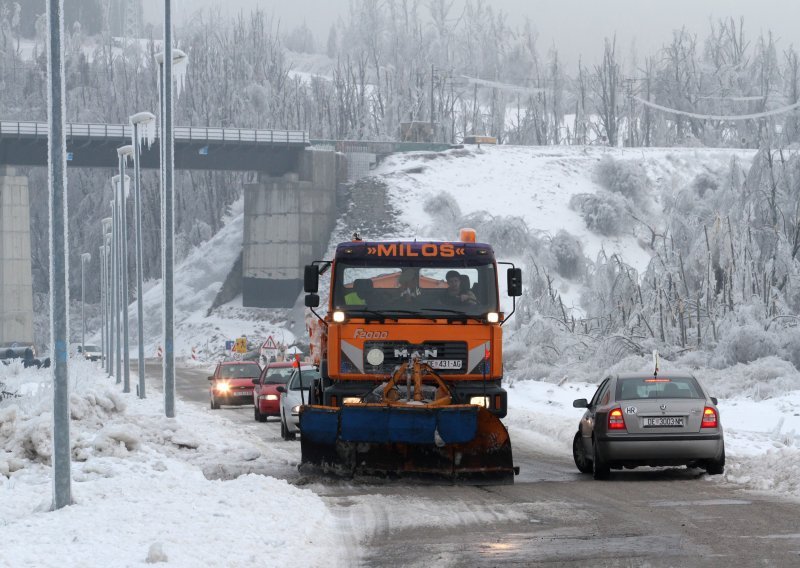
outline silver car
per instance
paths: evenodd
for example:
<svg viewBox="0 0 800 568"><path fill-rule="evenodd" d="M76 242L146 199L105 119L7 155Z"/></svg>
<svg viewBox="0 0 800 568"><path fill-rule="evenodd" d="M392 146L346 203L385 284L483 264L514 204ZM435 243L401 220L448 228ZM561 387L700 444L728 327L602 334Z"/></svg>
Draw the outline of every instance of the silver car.
<svg viewBox="0 0 800 568"><path fill-rule="evenodd" d="M314 381L320 378L320 374L312 367L301 367L300 372L294 371L285 385L279 385L276 390L280 393L280 407L281 437L285 440L294 440L299 430L299 415L300 405L309 403L310 389L314 386Z"/></svg>
<svg viewBox="0 0 800 568"><path fill-rule="evenodd" d="M586 409L573 440L573 455L576 466L583 473L592 473L595 480L608 478L610 469L631 468L639 466L669 466L684 465L704 468L710 474L724 473L725 457L723 433L716 398L710 397L695 377L687 374L653 375L639 373L610 376L603 380L591 400L579 399L573 402L573 407Z"/></svg>

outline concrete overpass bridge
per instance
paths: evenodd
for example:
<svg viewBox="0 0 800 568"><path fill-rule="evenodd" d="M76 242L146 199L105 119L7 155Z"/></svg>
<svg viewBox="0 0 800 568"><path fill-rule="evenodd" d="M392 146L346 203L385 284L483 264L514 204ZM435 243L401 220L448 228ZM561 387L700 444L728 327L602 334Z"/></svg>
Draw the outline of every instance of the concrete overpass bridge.
<svg viewBox="0 0 800 568"><path fill-rule="evenodd" d="M245 171L257 172L257 182L244 185L245 213L240 274L231 274L229 280L240 281L244 305L262 307L292 307L302 286L303 265L323 255L336 219L336 185L346 179L346 162L333 149L321 150L312 148L307 133L302 131L191 127L179 127L175 128L175 169ZM0 341L32 341L32 290L28 180L19 167L47 167L48 127L46 123L0 121ZM132 142L132 127L127 125L67 124L68 168L116 168L118 164L116 148ZM142 168L159 168L159 140L157 136L153 144L142 146Z"/></svg>

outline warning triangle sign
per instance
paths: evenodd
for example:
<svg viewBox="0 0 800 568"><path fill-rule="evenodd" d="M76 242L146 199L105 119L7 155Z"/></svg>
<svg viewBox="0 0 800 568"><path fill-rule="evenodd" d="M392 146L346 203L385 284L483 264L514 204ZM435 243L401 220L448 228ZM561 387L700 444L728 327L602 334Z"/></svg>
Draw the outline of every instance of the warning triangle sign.
<svg viewBox="0 0 800 568"><path fill-rule="evenodd" d="M262 349L270 349L277 350L278 348L272 336L269 336L262 346Z"/></svg>

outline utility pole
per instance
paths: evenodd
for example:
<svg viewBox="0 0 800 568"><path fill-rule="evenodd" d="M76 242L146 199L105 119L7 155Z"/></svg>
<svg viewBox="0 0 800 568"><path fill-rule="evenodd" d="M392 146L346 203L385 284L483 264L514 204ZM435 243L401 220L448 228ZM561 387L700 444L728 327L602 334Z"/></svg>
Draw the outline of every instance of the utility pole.
<svg viewBox="0 0 800 568"><path fill-rule="evenodd" d="M105 256L105 246L104 244L99 247L99 257L101 270L100 277L100 303L101 325L101 368L105 367L106 362L105 359L107 353L106 346L106 338L105 333L106 329L105 290L105 265L106 261ZM103 235L103 241L105 240L105 236Z"/></svg>
<svg viewBox="0 0 800 568"><path fill-rule="evenodd" d="M82 253L80 259L81 257L81 318L82 324L81 347L81 353L85 356L85 339L86 329L85 306L85 265L87 262L91 262L91 255L88 253Z"/></svg>
<svg viewBox="0 0 800 568"><path fill-rule="evenodd" d="M153 122L155 117L152 113L144 112L130 116L130 121L133 126L134 170L135 233L135 254L136 258L137 292L138 353L138 398L145 398L145 374L143 324L143 263L141 214L140 159L140 137L139 128Z"/></svg>
<svg viewBox="0 0 800 568"><path fill-rule="evenodd" d="M113 350L111 340L112 334L111 315L112 317L111 302L111 256L112 251L111 240L111 233L114 220L110 217L102 219L101 223L103 236L104 254L103 283L104 281L105 297L104 307L105 317L105 365L108 376L112 375Z"/></svg>
<svg viewBox="0 0 800 568"><path fill-rule="evenodd" d="M435 141L434 102L434 80L435 68L433 64L431 66L431 75L430 98L430 118L431 138L431 142Z"/></svg>
<svg viewBox="0 0 800 568"><path fill-rule="evenodd" d="M121 335L120 312L120 236L118 204L119 202L115 183L112 180L112 187L114 188L115 198L112 202L113 227L112 231L113 253L112 273L114 325L115 369L115 376L117 384L121 383L122 379L121 358Z"/></svg>
<svg viewBox="0 0 800 568"><path fill-rule="evenodd" d="M71 504L71 473L70 424L68 358L67 347L69 339L68 323L67 240L67 227L66 143L64 106L63 23L63 0L47 0L47 18L49 29L48 85L49 121L49 154L48 165L49 175L50 251L51 335L52 339L54 394L53 417L53 451L52 458L54 481L53 490L53 509L59 509Z"/></svg>
<svg viewBox="0 0 800 568"><path fill-rule="evenodd" d="M634 119L633 112L634 99L633 98L633 83L634 79L630 78L625 78L624 82L626 86L626 91L628 103L628 146L633 148L634 144L633 133L634 133L633 124Z"/></svg>
<svg viewBox="0 0 800 568"><path fill-rule="evenodd" d="M164 0L164 72L163 77L164 99L164 128L162 141L164 142L164 161L162 165L165 173L164 179L163 206L162 216L164 220L163 225L162 244L163 272L164 348L163 371L166 416L171 418L175 416L174 337L173 265L174 261L174 184L173 170L174 162L173 117L173 57L171 0Z"/></svg>
<svg viewBox="0 0 800 568"><path fill-rule="evenodd" d="M130 360L129 337L129 316L128 312L129 300L127 219L127 197L130 180L125 173L128 157L134 154L134 148L130 145L126 145L117 149L119 160L120 171L118 184L120 188L121 239L122 243L121 249L122 259L121 263L122 273L122 288L121 303L122 311L124 367L123 372L123 393L130 393Z"/></svg>

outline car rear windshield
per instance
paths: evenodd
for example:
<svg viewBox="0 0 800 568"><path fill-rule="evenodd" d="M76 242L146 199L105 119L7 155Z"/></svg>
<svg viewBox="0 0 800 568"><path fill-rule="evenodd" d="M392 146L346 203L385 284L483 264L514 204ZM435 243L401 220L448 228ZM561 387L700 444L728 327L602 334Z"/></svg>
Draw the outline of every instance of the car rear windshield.
<svg viewBox="0 0 800 568"><path fill-rule="evenodd" d="M260 376L260 367L256 364L236 364L234 365L225 365L220 368L220 376L228 378L254 378Z"/></svg>
<svg viewBox="0 0 800 568"><path fill-rule="evenodd" d="M691 377L671 378L663 377L643 377L639 378L623 378L618 380L616 388L616 400L632 400L662 398L676 398L699 399L705 398L696 380Z"/></svg>
<svg viewBox="0 0 800 568"><path fill-rule="evenodd" d="M302 370L301 377L302 375L302 389L305 390L311 388L315 380L320 378L319 372L312 370ZM290 390L300 390L300 380L296 375L292 380L289 386Z"/></svg>
<svg viewBox="0 0 800 568"><path fill-rule="evenodd" d="M285 367L281 368L268 368L266 372L266 376L264 380L264 384L285 384L291 376L294 370L292 367Z"/></svg>

